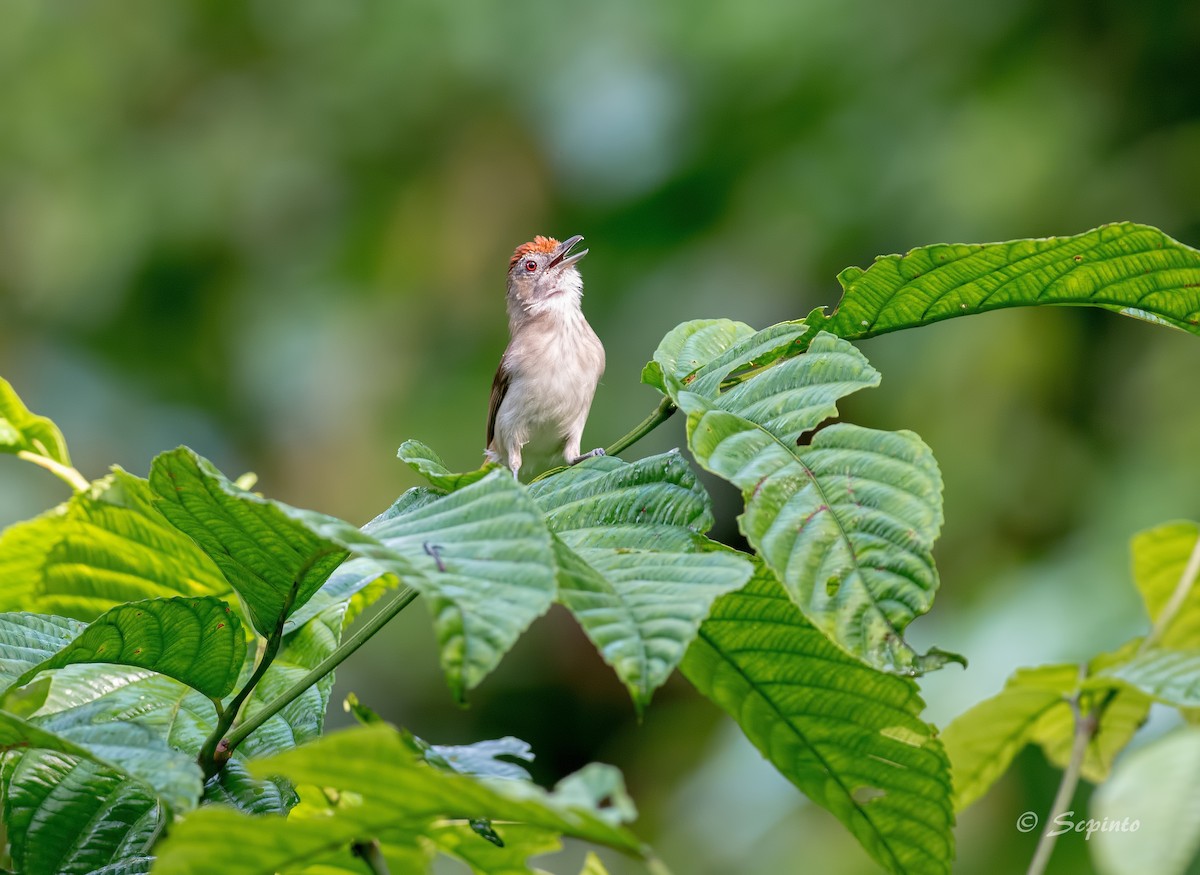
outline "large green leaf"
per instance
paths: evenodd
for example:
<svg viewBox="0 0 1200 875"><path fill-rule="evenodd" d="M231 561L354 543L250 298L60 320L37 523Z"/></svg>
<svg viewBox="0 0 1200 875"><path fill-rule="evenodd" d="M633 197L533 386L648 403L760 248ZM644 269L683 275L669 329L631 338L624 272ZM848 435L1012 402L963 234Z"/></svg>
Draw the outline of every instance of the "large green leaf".
<svg viewBox="0 0 1200 875"><path fill-rule="evenodd" d="M555 567L551 539L538 508L509 473L497 469L482 479L443 497L368 524L364 531L404 558L421 573L403 579L427 597L449 685L457 698L482 681L530 624L550 607L555 593Z"/></svg>
<svg viewBox="0 0 1200 875"><path fill-rule="evenodd" d="M718 600L682 664L684 674L703 693L731 715L768 760L809 797L841 819L875 860L893 873L949 873L954 847L949 765L934 728L920 719L923 704L913 680L877 671L844 654L804 618L769 571L761 568L749 585Z"/></svg>
<svg viewBox="0 0 1200 875"><path fill-rule="evenodd" d="M1141 594L1152 622L1158 623L1162 612L1174 598L1178 603L1172 606L1173 613L1157 640L1158 646L1173 648L1200 648L1200 587L1196 586L1196 568L1187 568L1200 538L1200 524L1188 521L1175 521L1138 533L1131 542L1134 583Z"/></svg>
<svg viewBox="0 0 1200 875"><path fill-rule="evenodd" d="M148 482L115 468L112 474L93 483L92 488L40 517L9 527L0 537L0 609L27 610L91 620L115 605L146 598L178 596L231 595L230 586L210 560L191 539L170 524L156 509Z"/></svg>
<svg viewBox="0 0 1200 875"><path fill-rule="evenodd" d="M13 866L24 875L92 875L109 865L144 852L160 826L163 815L161 805L144 785L121 773L90 760L46 750L32 750L6 764L4 772L4 822L7 827Z"/></svg>
<svg viewBox="0 0 1200 875"><path fill-rule="evenodd" d="M1019 752L1030 743L1040 744L1048 758L1061 768L1067 764L1077 724L1069 699L1079 694L1079 707L1084 714L1100 707L1098 728L1088 743L1083 764L1083 776L1096 783L1105 779L1115 757L1145 720L1149 706L1149 698L1101 676L1083 679L1078 665L1059 664L1017 670L999 694L981 702L954 719L941 735L953 767L956 808L962 809L984 794L1006 770Z"/></svg>
<svg viewBox="0 0 1200 875"><path fill-rule="evenodd" d="M592 766L560 783L553 794L526 782L501 779L480 779L432 768L389 725L375 724L329 735L311 744L251 764L257 776L282 775L298 786L325 787L356 798L355 804L337 807L321 818L257 818L212 807L192 812L158 847L157 874L220 875L288 871L316 855L341 848L342 860L347 860L350 842L375 838L385 841L426 831L434 821L488 818L517 822L639 854L642 844L621 824L631 812L618 775L608 767ZM236 855L212 855L213 843L239 848Z"/></svg>
<svg viewBox="0 0 1200 875"><path fill-rule="evenodd" d="M570 609L602 655L626 685L640 712L681 660L715 598L746 583L753 568L746 558L712 543L701 535L713 524L709 498L679 454L672 452L631 463L608 457L590 459L528 487L556 538L560 601Z"/></svg>
<svg viewBox="0 0 1200 875"><path fill-rule="evenodd" d="M68 618L22 612L0 614L0 690L8 688L18 677L64 648L85 628L85 624Z"/></svg>
<svg viewBox="0 0 1200 875"><path fill-rule="evenodd" d="M1083 305L1099 307L1200 334L1200 252L1174 240L1156 228L1127 222L1103 226L1076 236L1018 240L987 244L940 244L912 249L908 254L879 257L869 269L847 268L838 276L845 293L836 310L821 327L852 340L985 311L1030 305Z"/></svg>
<svg viewBox="0 0 1200 875"><path fill-rule="evenodd" d="M270 636L285 618L309 599L349 554L347 547L317 533L318 526L341 522L313 512L300 511L239 488L225 477L212 464L184 446L154 458L149 483L160 499L158 507L171 523L191 537L206 552L245 601L254 626L263 636Z"/></svg>
<svg viewBox="0 0 1200 875"><path fill-rule="evenodd" d="M212 698L221 698L231 691L244 663L246 643L240 622L226 603L213 597L178 598L150 599L114 607L90 624L68 645L43 661L29 668L16 683L25 684L39 672L77 663L105 663L147 668L184 682Z"/></svg>
<svg viewBox="0 0 1200 875"><path fill-rule="evenodd" d="M929 610L939 581L930 550L942 523L940 474L929 448L912 432L882 432L841 423L817 432L809 446L787 443L750 420L723 410L692 393L681 393L680 404L688 413L689 444L702 465L740 488L747 508L739 519L740 528L808 617L843 648L876 667L915 675L940 666L953 657L936 649L925 655L917 654L902 636L909 621Z"/></svg>
<svg viewBox="0 0 1200 875"><path fill-rule="evenodd" d="M48 418L30 413L9 382L0 377L0 453L26 453L47 458L63 466L71 465L66 442L56 425Z"/></svg>
<svg viewBox="0 0 1200 875"><path fill-rule="evenodd" d="M1157 700L1177 707L1188 708L1200 708L1200 649L1186 650L1175 650L1152 648L1106 670L1103 675L1121 680Z"/></svg>

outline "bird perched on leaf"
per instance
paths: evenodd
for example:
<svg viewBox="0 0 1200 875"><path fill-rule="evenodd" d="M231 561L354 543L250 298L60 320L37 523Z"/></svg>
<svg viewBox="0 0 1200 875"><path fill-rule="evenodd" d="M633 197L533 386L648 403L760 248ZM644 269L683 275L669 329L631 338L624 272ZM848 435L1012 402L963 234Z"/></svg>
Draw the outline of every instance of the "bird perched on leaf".
<svg viewBox="0 0 1200 875"><path fill-rule="evenodd" d="M577 235L562 241L540 236L516 248L510 262L507 279L507 305L510 339L494 379L489 408L486 458L506 465L516 477L522 465L522 450L529 444L531 453L560 453L569 464L604 453L599 448L580 455L582 434L595 391L605 367L604 348L581 311L583 281L576 265L589 251L570 252L583 238Z"/></svg>

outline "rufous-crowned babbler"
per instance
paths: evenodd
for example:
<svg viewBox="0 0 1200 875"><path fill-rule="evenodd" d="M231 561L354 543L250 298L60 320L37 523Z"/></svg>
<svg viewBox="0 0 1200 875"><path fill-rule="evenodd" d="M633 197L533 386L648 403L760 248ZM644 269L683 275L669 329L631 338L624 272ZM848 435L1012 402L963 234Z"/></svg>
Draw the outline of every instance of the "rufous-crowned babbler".
<svg viewBox="0 0 1200 875"><path fill-rule="evenodd" d="M561 453L569 465L604 452L601 448L580 455L581 438L597 385L605 369L604 348L580 309L584 283L576 265L589 251L570 251L584 239L576 234L562 242L541 235L515 248L507 274L507 308L510 338L494 379L489 407L486 458L506 465L516 477L522 465L522 449L529 444L531 452Z"/></svg>

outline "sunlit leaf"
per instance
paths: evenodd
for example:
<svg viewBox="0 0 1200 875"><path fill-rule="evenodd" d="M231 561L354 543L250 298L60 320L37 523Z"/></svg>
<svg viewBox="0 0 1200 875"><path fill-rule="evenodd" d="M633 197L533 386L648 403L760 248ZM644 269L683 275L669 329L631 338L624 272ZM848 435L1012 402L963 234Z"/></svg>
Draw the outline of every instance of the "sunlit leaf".
<svg viewBox="0 0 1200 875"><path fill-rule="evenodd" d="M427 833L428 838L441 853L459 860L469 866L472 872L481 875L531 875L532 870L528 862L530 857L555 852L562 847L556 830L525 824L504 824L495 826L501 844L486 841L464 824L434 825Z"/></svg>
<svg viewBox="0 0 1200 875"><path fill-rule="evenodd" d="M10 383L0 377L0 452L13 454L24 452L48 458L64 466L71 464L66 442L56 425L48 418L30 413Z"/></svg>
<svg viewBox="0 0 1200 875"><path fill-rule="evenodd" d="M220 698L230 692L244 662L246 643L240 622L225 602L211 597L142 600L115 607L87 626L68 645L25 672L17 683L25 684L38 672L84 662L117 664L151 669L186 683L212 698Z"/></svg>
<svg viewBox="0 0 1200 875"><path fill-rule="evenodd" d="M908 254L879 257L869 269L847 268L838 276L845 292L837 308L821 327L851 340L990 310L1033 305L1078 305L1095 306L1200 334L1200 253L1152 227L1126 222L1107 225L1075 236L1017 240L986 244L940 244L913 249Z"/></svg>
<svg viewBox="0 0 1200 875"><path fill-rule="evenodd" d="M213 595L222 598L233 594L228 582L192 540L173 526L157 511L148 482L115 468L112 474L93 483L90 490L74 495L69 501L42 516L11 526L0 537L0 579L6 583L0 591L0 609L36 611L90 621L115 605L146 598Z"/></svg>
<svg viewBox="0 0 1200 875"><path fill-rule="evenodd" d="M1141 594L1152 622L1158 622L1161 613L1176 593L1200 536L1200 524L1178 520L1136 534L1131 543L1134 582ZM1173 648L1200 648L1200 587L1194 577L1173 618L1157 640L1158 646Z"/></svg>
<svg viewBox="0 0 1200 875"><path fill-rule="evenodd" d="M1200 708L1200 650L1189 650L1181 651L1153 648L1107 670L1104 674L1123 681L1159 701L1181 708Z"/></svg>
<svg viewBox="0 0 1200 875"><path fill-rule="evenodd" d="M560 601L572 611L607 663L611 665L630 692L636 707L641 711L679 663L716 597L744 585L752 570L748 559L711 543L701 534L712 525L710 500L679 453L671 452L629 464L610 457L592 458L528 487L556 538Z"/></svg>
<svg viewBox="0 0 1200 875"><path fill-rule="evenodd" d="M683 672L694 685L733 717L752 742L775 767L807 795L842 821L878 863L893 873L949 873L954 850L949 763L933 728L919 718L923 706L914 681L871 669L833 645L803 617L774 577L763 568L744 589L719 598L683 663Z"/></svg>
<svg viewBox="0 0 1200 875"><path fill-rule="evenodd" d="M1030 743L1040 744L1048 758L1060 768L1066 765L1076 733L1076 719L1069 700L1082 691L1079 706L1084 715L1101 705L1100 722L1086 749L1082 775L1095 783L1105 778L1115 758L1147 716L1149 698L1103 678L1082 679L1078 665L1064 664L1021 669L1014 673L1000 693L973 706L948 724L941 736L953 766L956 808L962 809L984 794L1007 770L1015 756Z"/></svg>

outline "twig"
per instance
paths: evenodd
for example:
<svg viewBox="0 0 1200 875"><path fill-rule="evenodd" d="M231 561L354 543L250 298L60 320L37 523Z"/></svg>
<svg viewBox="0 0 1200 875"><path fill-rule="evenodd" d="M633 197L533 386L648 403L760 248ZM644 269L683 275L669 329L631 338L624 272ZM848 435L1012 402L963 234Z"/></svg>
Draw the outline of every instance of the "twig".
<svg viewBox="0 0 1200 875"><path fill-rule="evenodd" d="M1061 816L1066 813L1078 785L1088 746L1097 731L1099 723L1098 709L1094 709L1087 715L1083 714L1080 707L1080 691L1078 687L1068 701L1074 717L1074 737L1069 762L1063 774L1033 857L1027 870L1027 875L1043 875L1054 849L1059 831L1052 831ZM1087 665L1080 665L1078 686L1087 678Z"/></svg>
<svg viewBox="0 0 1200 875"><path fill-rule="evenodd" d="M297 698L352 654L417 597L419 592L406 586L377 613L370 618L354 635L344 642L317 665L276 698L270 701L230 732L227 741L231 751L274 715Z"/></svg>
<svg viewBox="0 0 1200 875"><path fill-rule="evenodd" d="M90 482L75 468L61 463L47 456L25 450L21 450L16 453L17 457L35 464L56 475L70 485L75 492L83 492L90 488Z"/></svg>

